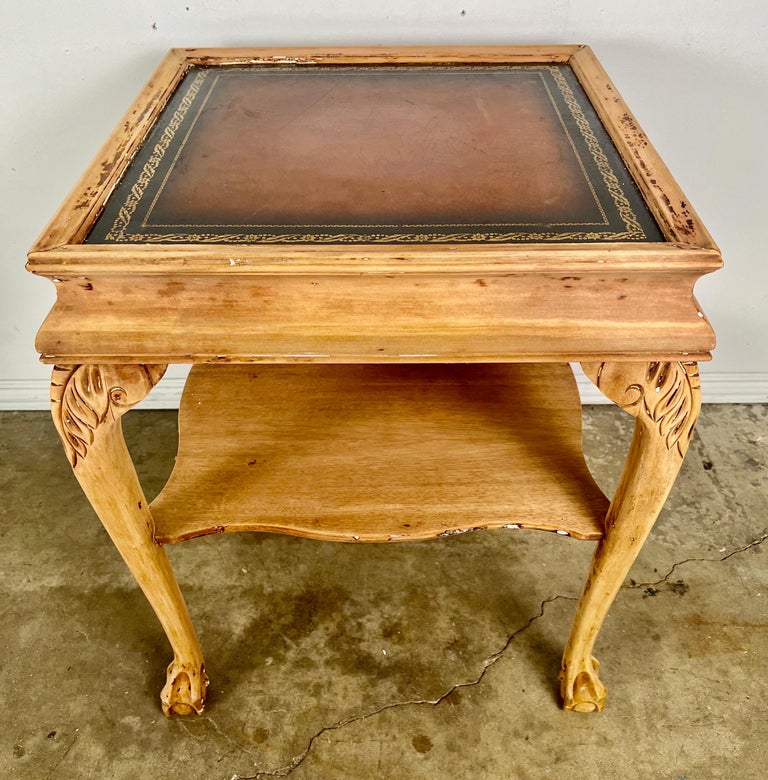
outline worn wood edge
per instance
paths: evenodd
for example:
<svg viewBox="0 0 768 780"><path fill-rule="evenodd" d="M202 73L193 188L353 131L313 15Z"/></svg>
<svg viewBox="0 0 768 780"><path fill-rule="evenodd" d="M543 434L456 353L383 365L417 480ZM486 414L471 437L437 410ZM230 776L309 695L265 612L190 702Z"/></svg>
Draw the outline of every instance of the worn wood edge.
<svg viewBox="0 0 768 780"><path fill-rule="evenodd" d="M163 516L160 512L155 519L160 520L154 537L159 544L175 544L204 536L232 533L254 532L287 535L320 541L337 542L357 544L368 543L384 543L420 541L458 536L479 531L508 530L530 530L551 533L581 541L598 541L605 535L596 528L593 532L585 533L565 524L535 523L513 520L488 522L464 528L450 529L440 532L411 533L407 535L387 534L359 534L339 533L328 530L311 531L301 527L293 527L286 524L253 522L237 522L223 525L176 527L170 524L165 528L163 524Z"/></svg>
<svg viewBox="0 0 768 780"><path fill-rule="evenodd" d="M433 47L286 48L210 48L171 49L83 176L30 250L28 268L37 273L39 253L64 248L86 251L93 248L76 245L84 238L112 188L130 162L132 155L124 150L136 150L187 69L196 64L231 64L235 62L285 62L287 58L305 62L311 54L326 63L363 61L486 62L493 60L512 62L569 62L608 129L669 238L686 246L718 251L716 246L691 209L696 235L680 236L668 205L657 198L641 167L647 158L670 183L669 191L682 202L684 197L658 155L652 148L590 48L584 45L529 46ZM631 117L635 131L644 146L639 163L635 158L635 144L628 142L620 127L620 116ZM128 245L123 248L126 253L144 252L151 247ZM610 99L606 97L606 89L612 90Z"/></svg>
<svg viewBox="0 0 768 780"><path fill-rule="evenodd" d="M649 272L706 274L721 268L722 261L718 250L658 242L622 244L618 243L591 244L463 245L453 244L422 246L404 245L319 245L287 246L283 245L183 244L170 246L148 245L77 245L30 252L26 268L33 273L54 279L71 272L78 275L117 274L166 274L171 270L206 273L330 273L411 273L437 271L444 273L566 273L570 271L604 273L613 271L645 273Z"/></svg>
<svg viewBox="0 0 768 780"><path fill-rule="evenodd" d="M552 45L428 46L313 47L282 47L188 48L180 50L190 64L211 66L261 64L280 64L304 65L413 63L417 64L442 63L528 63L537 62L548 63L565 62L583 47L579 44Z"/></svg>
<svg viewBox="0 0 768 780"><path fill-rule="evenodd" d="M590 47L584 46L570 58L570 65L594 107L641 191L643 196L665 235L669 240L683 245L718 251L717 246L672 175Z"/></svg>
<svg viewBox="0 0 768 780"><path fill-rule="evenodd" d="M38 238L30 251L30 256L68 244L76 244L83 240L106 199L121 176L183 76L188 66L178 50L173 50L166 55L77 183Z"/></svg>
<svg viewBox="0 0 768 780"><path fill-rule="evenodd" d="M469 363L538 363L589 362L687 361L706 362L711 360L711 351L669 352L645 352L621 353L602 352L588 353L579 352L543 353L531 352L511 354L431 355L385 356L378 354L337 355L325 354L263 354L235 353L224 355L202 353L192 354L85 354L57 354L41 352L39 360L44 364L97 362L103 364L146 363L185 364L285 364L308 363L346 365L356 364Z"/></svg>

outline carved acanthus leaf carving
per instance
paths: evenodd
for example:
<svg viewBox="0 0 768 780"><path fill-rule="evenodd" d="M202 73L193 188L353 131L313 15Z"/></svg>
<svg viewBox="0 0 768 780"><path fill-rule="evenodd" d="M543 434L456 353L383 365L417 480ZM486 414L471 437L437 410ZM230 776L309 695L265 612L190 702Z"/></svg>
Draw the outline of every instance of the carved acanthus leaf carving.
<svg viewBox="0 0 768 780"><path fill-rule="evenodd" d="M682 457L687 450L700 409L700 379L697 363L649 363L648 384L654 390L645 394L646 412L659 427L659 431L666 441L668 450L676 446Z"/></svg>
<svg viewBox="0 0 768 780"><path fill-rule="evenodd" d="M124 412L144 398L165 372L166 365L104 365L55 366L53 370L51 385L51 397L53 418L62 440L69 459L74 468L86 456L98 429L104 422L117 420Z"/></svg>
<svg viewBox="0 0 768 780"><path fill-rule="evenodd" d="M652 362L648 363L590 363L582 364L586 374L605 395L631 414L648 422L665 441L668 450L675 448L682 457L687 450L700 409L700 381L697 363L692 362Z"/></svg>

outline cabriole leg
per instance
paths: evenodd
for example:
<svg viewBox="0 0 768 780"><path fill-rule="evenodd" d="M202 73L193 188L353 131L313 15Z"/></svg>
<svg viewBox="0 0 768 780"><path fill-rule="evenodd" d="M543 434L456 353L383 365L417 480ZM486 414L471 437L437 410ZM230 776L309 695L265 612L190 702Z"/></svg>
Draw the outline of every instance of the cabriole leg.
<svg viewBox="0 0 768 780"><path fill-rule="evenodd" d="M701 405L698 369L695 363L604 363L583 365L585 372L605 395L637 418L633 439L619 484L606 517L604 538L598 543L578 605L572 630L564 653L560 678L564 709L584 712L599 711L604 706L606 691L598 676L599 663L592 655L593 647L605 617L664 504L679 470L693 431Z"/></svg>
<svg viewBox="0 0 768 780"><path fill-rule="evenodd" d="M174 657L168 669L166 683L161 694L162 709L165 715L202 713L205 701L207 679L199 643L173 572L164 550L154 539L154 526L151 514L122 435L121 416L146 395L162 376L166 367L154 365L79 365L53 368L51 394L53 418L76 477L83 490L156 614L172 646Z"/></svg>

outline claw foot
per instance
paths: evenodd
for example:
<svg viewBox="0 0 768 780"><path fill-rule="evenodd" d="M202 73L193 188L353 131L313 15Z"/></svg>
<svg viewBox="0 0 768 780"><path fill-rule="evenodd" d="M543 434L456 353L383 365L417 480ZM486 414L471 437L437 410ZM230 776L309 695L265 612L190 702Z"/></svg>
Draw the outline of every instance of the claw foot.
<svg viewBox="0 0 768 780"><path fill-rule="evenodd" d="M578 712L590 712L603 710L607 692L598 677L599 663L593 656L587 659L570 665L564 660L560 677L563 706L564 710L574 710Z"/></svg>
<svg viewBox="0 0 768 780"><path fill-rule="evenodd" d="M166 716L177 715L202 714L204 708L208 679L205 672L205 667L202 663L199 668L190 664L185 664L174 660L167 669L167 679L161 693L161 703L163 712Z"/></svg>

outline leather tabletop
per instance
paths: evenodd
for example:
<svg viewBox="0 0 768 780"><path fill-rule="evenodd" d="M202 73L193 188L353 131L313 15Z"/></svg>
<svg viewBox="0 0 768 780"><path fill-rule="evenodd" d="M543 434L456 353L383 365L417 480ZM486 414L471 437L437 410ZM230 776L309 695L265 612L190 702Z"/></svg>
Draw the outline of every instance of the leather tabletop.
<svg viewBox="0 0 768 780"><path fill-rule="evenodd" d="M664 239L578 81L567 64L505 66L270 66L194 68L185 76L108 201L86 241L90 243L263 243L356 243L660 241Z"/></svg>

